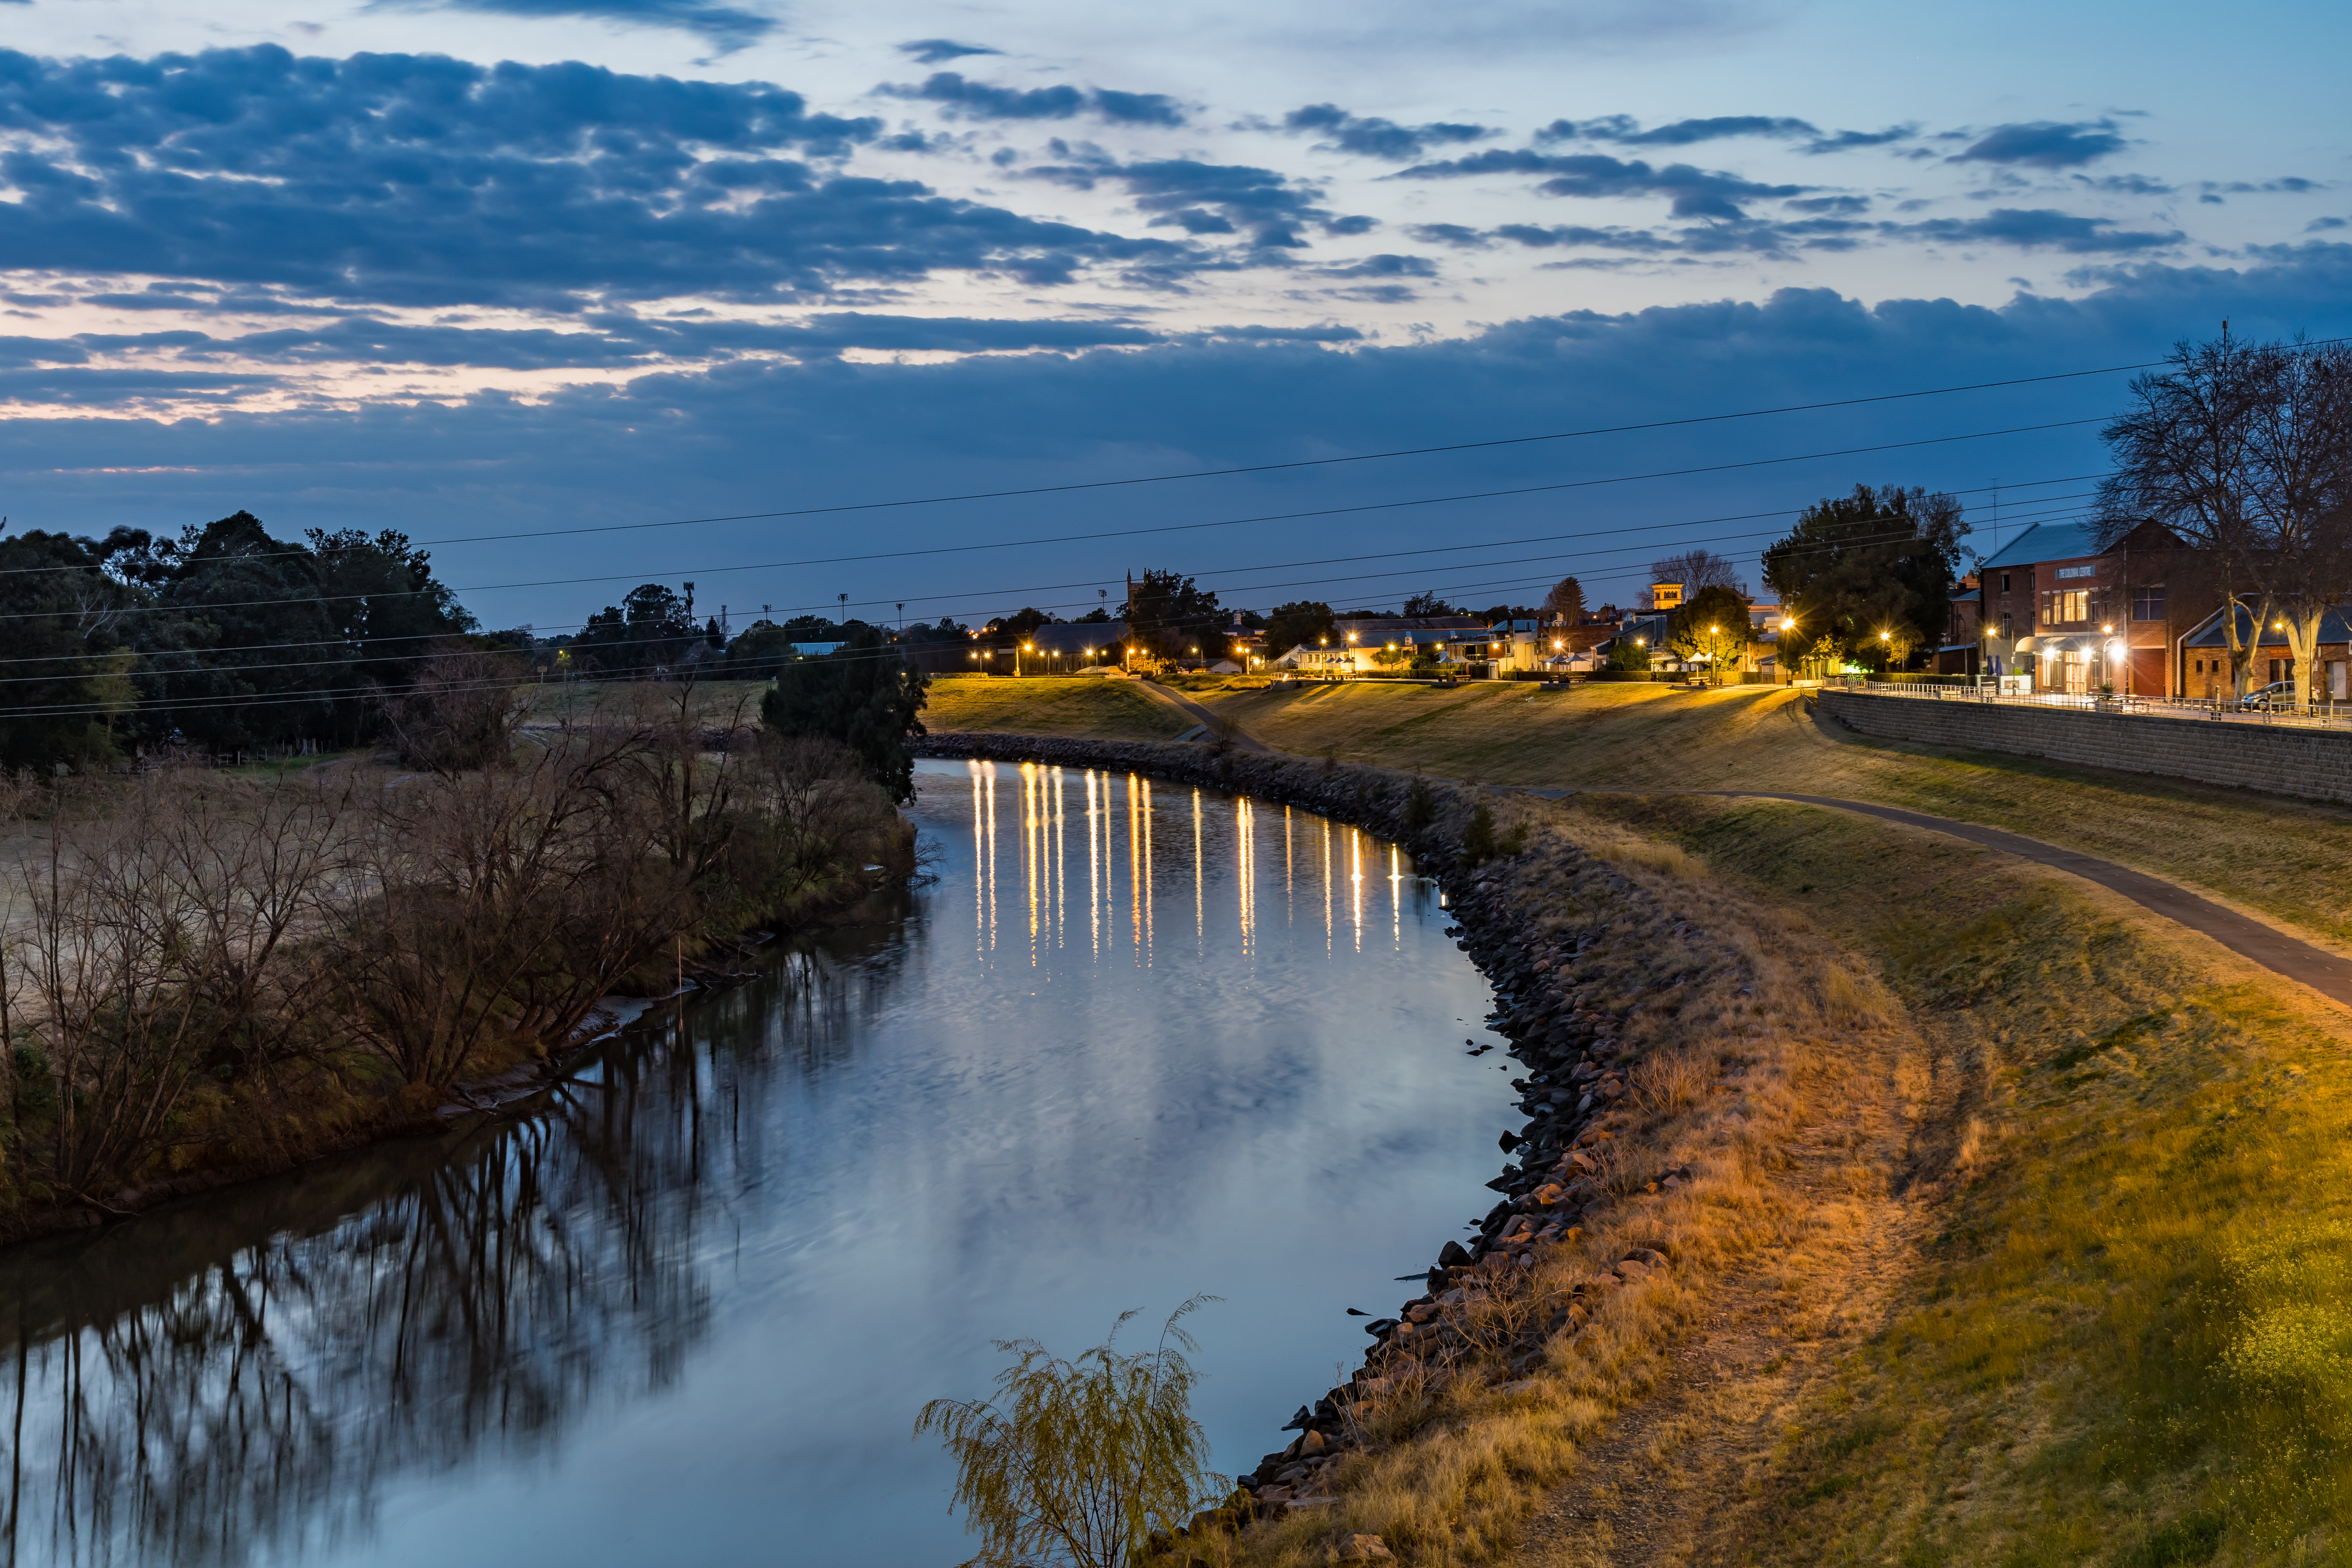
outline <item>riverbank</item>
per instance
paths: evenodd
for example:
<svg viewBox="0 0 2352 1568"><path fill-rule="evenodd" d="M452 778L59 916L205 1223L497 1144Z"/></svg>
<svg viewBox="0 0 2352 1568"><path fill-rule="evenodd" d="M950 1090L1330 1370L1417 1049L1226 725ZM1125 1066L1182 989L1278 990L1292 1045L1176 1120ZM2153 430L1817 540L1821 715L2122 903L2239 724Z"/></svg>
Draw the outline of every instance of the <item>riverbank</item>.
<svg viewBox="0 0 2352 1568"><path fill-rule="evenodd" d="M257 782L186 769L8 795L16 850L0 994L0 1242L85 1229L384 1139L430 1134L538 1091L637 999L727 981L761 940L839 918L917 870L912 830L877 790L835 756L803 746L764 747L751 764L701 760L699 730L556 735L509 771L431 776L338 767Z"/></svg>
<svg viewBox="0 0 2352 1568"><path fill-rule="evenodd" d="M2256 1561L2326 1547L2352 1487L2337 1427L2352 1387L2311 1313L2336 1311L2352 1268L2352 1205L2310 1179L2352 1127L2352 1034L2340 1013L2101 889L1937 834L1780 802L1588 795L1559 803L1308 759L1218 756L1208 748L937 735L934 750L1132 770L1303 804L1401 840L1439 875L1524 1064L1527 1113L1496 1206L1383 1330L1364 1365L1299 1413L1306 1434L1253 1470L1236 1561L1304 1568L1352 1531L1377 1535L1414 1563L1559 1565L1641 1560L1999 1562L2027 1558ZM1475 868L1462 848L1482 804L1500 852Z"/></svg>
<svg viewBox="0 0 2352 1568"><path fill-rule="evenodd" d="M1124 770L1293 804L1399 841L1438 879L1468 953L1495 988L1494 1028L1511 1042L1525 1123L1499 1131L1508 1163L1490 1184L1502 1195L1461 1240L1433 1237L1425 1289L1370 1326L1374 1343L1346 1383L1308 1395L1291 1423L1300 1436L1257 1463L1228 1512L1248 1561L1309 1563L1334 1531L1375 1534L1418 1563L1497 1562L1623 1407L1658 1384L1680 1339L1761 1268L1801 1270L1811 1281L1785 1304L1834 1318L1855 1260L1888 1246L1885 1205L1901 1142L1894 1085L1917 1042L1885 994L1800 918L1767 909L1713 881L1696 858L1541 800L1349 765L1177 745L934 733L927 752ZM1802 1124L1834 1103L1856 1139L1853 1146L1811 1147Z"/></svg>

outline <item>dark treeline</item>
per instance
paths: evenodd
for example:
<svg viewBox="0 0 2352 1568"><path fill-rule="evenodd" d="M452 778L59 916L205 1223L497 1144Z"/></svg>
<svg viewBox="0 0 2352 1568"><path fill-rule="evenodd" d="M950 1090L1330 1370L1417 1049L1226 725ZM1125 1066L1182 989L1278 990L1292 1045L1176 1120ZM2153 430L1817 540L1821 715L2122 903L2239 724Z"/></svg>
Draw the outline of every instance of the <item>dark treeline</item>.
<svg viewBox="0 0 2352 1568"><path fill-rule="evenodd" d="M0 766L107 765L142 745L178 743L213 753L306 742L347 746L372 731L373 695L412 684L418 661L436 641L478 632L476 621L432 575L428 555L398 532L310 531L302 542L275 539L252 514L240 512L169 539L120 527L101 540L35 531L0 539L0 645L9 678L0 696Z"/></svg>

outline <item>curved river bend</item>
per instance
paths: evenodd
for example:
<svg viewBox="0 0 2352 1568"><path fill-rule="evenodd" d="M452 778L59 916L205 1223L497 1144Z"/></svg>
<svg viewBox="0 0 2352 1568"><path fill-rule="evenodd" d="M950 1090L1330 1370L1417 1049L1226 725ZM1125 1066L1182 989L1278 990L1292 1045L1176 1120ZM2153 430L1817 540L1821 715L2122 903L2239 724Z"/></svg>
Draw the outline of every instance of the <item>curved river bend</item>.
<svg viewBox="0 0 2352 1568"><path fill-rule="evenodd" d="M1481 1202L1510 1100L1506 1071L1465 1055L1491 999L1450 941L1434 889L1393 847L1318 817L1119 774L926 762L913 813L938 852L940 878L889 916L779 955L752 983L681 1007L665 1003L605 1047L539 1118L342 1156L108 1231L0 1254L0 1311L11 1333L6 1537L10 1563L663 1565L774 1563L940 1568L968 1554L941 1451L908 1435L924 1399L986 1394L1000 1339L1032 1336L1071 1354L1137 1307L1136 1340L1195 1291L1224 1298L1195 1317L1206 1376L1197 1406L1226 1472L1251 1468L1292 1406L1318 1394L1366 1343L1349 1305L1381 1312Z"/></svg>

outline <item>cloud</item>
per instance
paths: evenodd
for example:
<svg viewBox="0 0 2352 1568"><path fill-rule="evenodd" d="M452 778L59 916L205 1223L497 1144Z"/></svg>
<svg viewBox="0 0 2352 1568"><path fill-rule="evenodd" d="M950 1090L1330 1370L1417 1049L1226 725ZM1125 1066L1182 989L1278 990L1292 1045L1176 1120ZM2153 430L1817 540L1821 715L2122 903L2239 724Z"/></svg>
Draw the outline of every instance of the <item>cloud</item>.
<svg viewBox="0 0 2352 1568"><path fill-rule="evenodd" d="M1286 131L1320 132L1329 137L1327 144L1350 153L1395 161L1419 157L1431 146L1475 141L1494 133L1490 128L1467 123L1431 122L1414 126L1402 125L1384 118L1356 116L1330 103L1306 106L1285 115L1281 127Z"/></svg>
<svg viewBox="0 0 2352 1568"><path fill-rule="evenodd" d="M2072 216L2051 209L1998 208L1974 219L1933 219L1913 224L1882 226L1882 232L1953 242L1986 242L2082 254L2149 250L2179 245L2186 237L2179 230L2159 233L2117 230L2111 219Z"/></svg>
<svg viewBox="0 0 2352 1568"><path fill-rule="evenodd" d="M1120 163L1108 158L1090 157L1027 171L1031 176L1084 190L1106 182L1124 187L1154 226L1177 226L1192 235L1247 234L1251 245L1265 249L1297 249L1307 244L1300 232L1311 224L1331 232L1361 233L1363 225L1337 216L1322 205L1320 188L1264 168L1179 159ZM1066 155L1071 149L1057 141L1055 150Z"/></svg>
<svg viewBox="0 0 2352 1568"><path fill-rule="evenodd" d="M1404 277L1427 279L1436 277L1438 269L1434 262L1423 257L1382 252L1354 262L1327 268L1322 270L1322 276L1336 278Z"/></svg>
<svg viewBox="0 0 2352 1568"><path fill-rule="evenodd" d="M1179 101L1166 95L1100 89L1083 89L1065 84L1032 89L1020 89L971 81L955 71L937 72L918 85L887 85L876 89L888 96L942 104L957 117L982 120L1059 120L1088 111L1113 122L1179 126L1187 121Z"/></svg>
<svg viewBox="0 0 2352 1568"><path fill-rule="evenodd" d="M1722 116L1683 120L1645 130L1633 117L1618 114L1580 121L1559 118L1538 131L1534 137L1538 145L1574 140L1597 141L1629 146L1683 146L1728 138L1757 137L1803 142L1802 153L1817 154L1883 145L1917 135L1917 126L1907 123L1874 132L1846 131L1826 133L1804 119L1781 116Z"/></svg>
<svg viewBox="0 0 2352 1568"><path fill-rule="evenodd" d="M800 95L765 83L688 82L572 64L480 66L440 57L381 55L316 60L263 46L189 55L51 61L0 50L0 132L16 143L0 153L0 250L18 272L146 276L276 297L390 305L497 304L575 311L597 302L691 294L769 300L821 297L848 283L911 283L937 270L986 271L1051 285L1102 263L1180 262L1181 244L1101 233L938 194L919 182L852 177L830 165L880 132L879 121L812 113Z"/></svg>
<svg viewBox="0 0 2352 1568"><path fill-rule="evenodd" d="M1678 163L1658 169L1643 161L1622 161L1601 154L1549 154L1528 150L1493 150L1459 159L1412 166L1391 177L1425 179L1507 174L1550 174L1537 189L1548 195L1589 198L1664 195L1670 198L1673 216L1738 220L1746 216L1738 203L1762 197L1801 195L1814 187L1791 184L1766 184Z"/></svg>
<svg viewBox="0 0 2352 1568"><path fill-rule="evenodd" d="M779 25L772 16L703 0L441 0L437 5L427 0L379 0L367 8L403 9L446 8L529 17L587 17L627 24L679 28L699 34L723 56L759 41Z"/></svg>
<svg viewBox="0 0 2352 1568"><path fill-rule="evenodd" d="M1003 51L987 47L965 44L944 38L929 38L905 42L896 46L899 51L908 55L919 64L932 65L964 57L1002 55Z"/></svg>
<svg viewBox="0 0 2352 1568"><path fill-rule="evenodd" d="M1921 297L1868 301L1813 289L1606 313L1568 310L1431 343L1207 340L933 364L752 362L643 374L619 385L579 385L528 400L491 394L367 407L209 412L205 418L23 416L0 424L0 467L16 527L167 526L249 506L282 533L308 526L400 526L496 509L504 528L567 527L1112 478L1582 427L2133 363L2145 344L2211 331L2223 317L2252 338L2352 331L2352 247L2313 245L2233 268L2136 263L2075 299L2019 297L1996 309ZM609 572L694 576L713 601L909 600L908 614L983 616L1046 601L1026 584L1103 581L1144 563L1204 571L1269 558L1263 527L1062 544L1046 551L887 561L828 572L709 574L698 568L825 552L828 519L564 540L553 566L548 540L436 548L436 575L459 585ZM1207 500L1182 485L1135 489L1109 530L1757 458L2079 417L2112 407L2126 376L2018 389L1999 416L1977 421L1941 397L1797 417L1227 481ZM1803 504L1863 481L1948 488L2080 473L2099 462L2095 426L1578 492L1575 518L1593 531ZM1360 553L1559 531L1558 495L1361 516L1340 524ZM91 414L122 414L184 374L129 374L107 386L67 365L26 368L0 395L77 401ZM1033 501L895 513L890 549L963 543L1035 514ZM602 586L467 595L492 624L569 622L612 597ZM1292 584L1321 571L1233 580L1269 584L1228 603L1381 595L1488 581L1452 570L1391 587ZM1779 525L1769 521L1694 532L1692 541ZM1092 605L1092 586L1061 596Z"/></svg>
<svg viewBox="0 0 2352 1568"><path fill-rule="evenodd" d="M1979 162L2051 169L2067 168L2087 163L2122 150L2126 143L2110 119L2070 123L2038 121L2006 124L1994 128L1963 151L1946 160L1954 163Z"/></svg>
<svg viewBox="0 0 2352 1568"><path fill-rule="evenodd" d="M1579 139L1604 141L1625 145L1679 146L1733 137L1818 138L1822 133L1813 124L1801 119L1769 116L1724 116L1680 121L1644 131L1629 116L1613 115L1580 122L1563 119L1555 121L1536 133L1538 142Z"/></svg>

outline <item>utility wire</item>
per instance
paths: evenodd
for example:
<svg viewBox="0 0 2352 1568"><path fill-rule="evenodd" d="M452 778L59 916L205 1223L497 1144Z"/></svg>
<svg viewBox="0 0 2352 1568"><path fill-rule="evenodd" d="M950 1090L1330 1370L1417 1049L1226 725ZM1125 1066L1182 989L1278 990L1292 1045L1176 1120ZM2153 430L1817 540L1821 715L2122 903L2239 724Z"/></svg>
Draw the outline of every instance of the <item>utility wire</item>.
<svg viewBox="0 0 2352 1568"><path fill-rule="evenodd" d="M1495 494L1520 494L1570 490L1727 471L2068 428L2104 421L2106 415L1954 436L1929 437L1845 448L1565 482ZM422 596L437 590L419 590L214 602L194 606L129 606L110 613L120 616L159 613L177 609L220 609L300 604L325 604ZM438 590L453 593L478 593L627 581L643 574L633 572L562 578L527 580ZM1371 504L1234 520L1225 524L1285 521L1437 503L1451 497L1433 500ZM791 569L814 563L803 560L678 568L672 574L683 576L689 569L698 577L732 573ZM59 612L45 611L0 615L0 621L38 618ZM959 547L942 547L936 553Z"/></svg>
<svg viewBox="0 0 2352 1568"><path fill-rule="evenodd" d="M266 669L310 668L407 662L436 657L428 653L344 656L306 660L193 664L170 662L178 657L174 650L133 655L146 662L142 668L119 673L170 678L216 674L241 674ZM1498 548L1572 538L1607 537L1586 534L1539 536L1355 556L1267 563L1195 574L1196 577L1234 575L1247 573ZM1226 592L1256 592L1270 588L1290 588L1364 582L1412 575L1419 568L1401 568L1345 577L1295 579L1265 584L1244 584ZM1592 552L1558 552L1504 561L1460 563L1448 569L1471 570L1539 561L1571 562L1591 557L1622 554L1639 546L1622 545ZM1795 546L1784 553L1796 555L1900 541L1916 535L1894 532L1839 539L1813 546ZM699 639L705 635L697 628L683 633L597 642L596 648L614 648ZM0 677L0 685L92 679L119 672L105 670ZM0 661L10 666L38 662L85 662L122 658L123 649L107 653L50 656L38 659ZM1771 530L1676 542L1691 545L1737 542L1770 536ZM1693 521L1671 525L1680 527L1789 515L1783 510ZM315 641L274 645L249 645L247 649L223 651L262 651L286 647L314 647L327 645ZM2021 521L2063 512L2024 513ZM421 641L425 639L407 637L375 640ZM1642 532L1644 527L1608 532ZM997 594L991 597L1022 596L1017 594ZM2042 498L2049 502L2073 498Z"/></svg>

